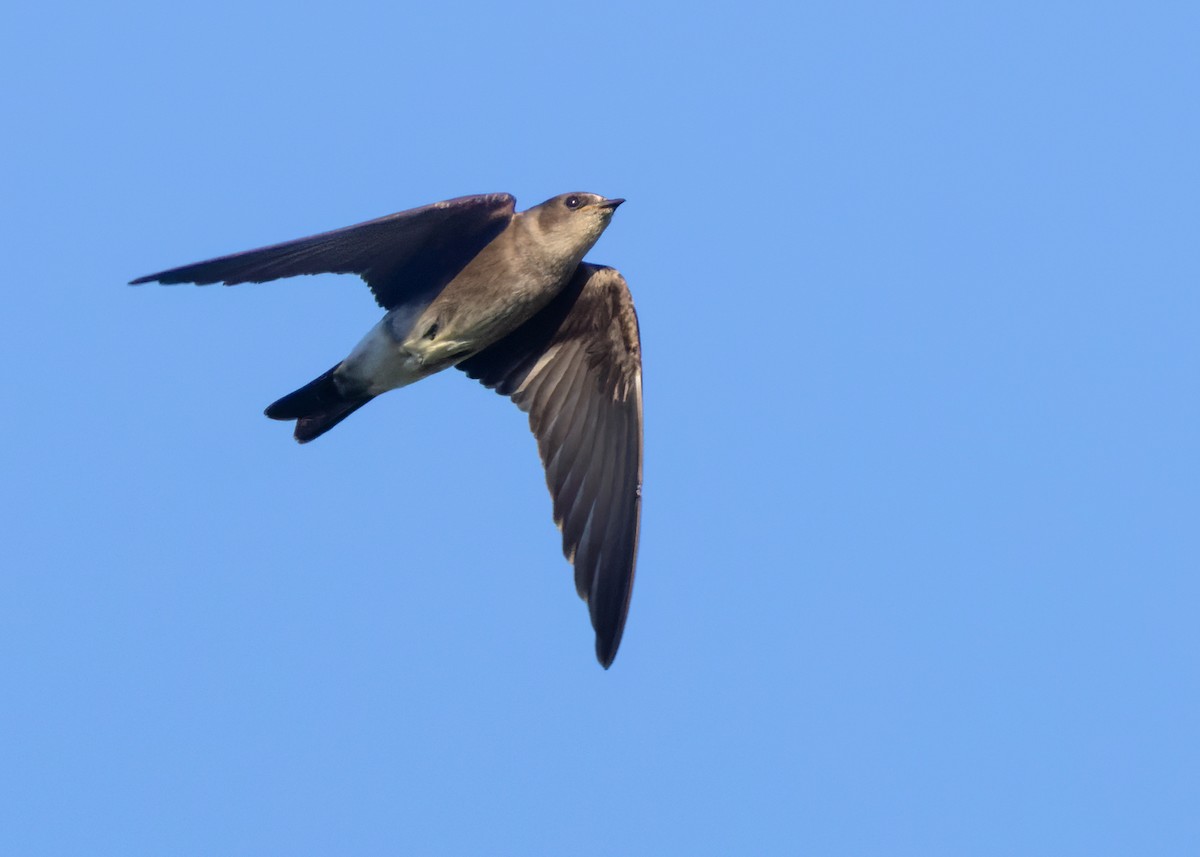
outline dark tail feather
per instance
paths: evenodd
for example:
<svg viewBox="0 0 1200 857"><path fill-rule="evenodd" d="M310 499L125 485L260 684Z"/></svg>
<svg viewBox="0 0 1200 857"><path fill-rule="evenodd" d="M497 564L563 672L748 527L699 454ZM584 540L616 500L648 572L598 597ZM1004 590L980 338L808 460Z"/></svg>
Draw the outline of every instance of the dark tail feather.
<svg viewBox="0 0 1200 857"><path fill-rule="evenodd" d="M346 402L321 414L298 419L294 432L295 439L301 443L306 443L318 437L331 429L355 411L370 401L371 397L365 397Z"/></svg>
<svg viewBox="0 0 1200 857"><path fill-rule="evenodd" d="M334 376L336 366L308 384L274 402L265 411L265 415L276 420L297 420L294 435L298 442L305 443L314 439L332 428L374 397L367 395L348 396L340 390Z"/></svg>

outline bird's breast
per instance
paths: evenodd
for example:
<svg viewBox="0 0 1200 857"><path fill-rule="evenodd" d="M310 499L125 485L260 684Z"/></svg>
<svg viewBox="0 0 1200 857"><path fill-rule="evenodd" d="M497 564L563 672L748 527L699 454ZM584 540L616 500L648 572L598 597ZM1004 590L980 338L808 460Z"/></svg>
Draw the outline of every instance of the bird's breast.
<svg viewBox="0 0 1200 857"><path fill-rule="evenodd" d="M544 307L563 288L575 267L562 261L533 258L512 252L490 254L485 251L456 277L415 320L403 336L398 337L405 347L414 350L435 350L440 354L455 354L459 360L492 344L510 333Z"/></svg>

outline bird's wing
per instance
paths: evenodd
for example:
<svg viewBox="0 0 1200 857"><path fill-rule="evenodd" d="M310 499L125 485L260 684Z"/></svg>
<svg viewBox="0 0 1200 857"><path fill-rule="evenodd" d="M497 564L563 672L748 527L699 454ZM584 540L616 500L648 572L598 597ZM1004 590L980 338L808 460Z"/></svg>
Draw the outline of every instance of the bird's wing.
<svg viewBox="0 0 1200 857"><path fill-rule="evenodd" d="M261 282L303 274L334 273L358 273L369 285L379 304L387 310L423 295L435 296L455 275L507 226L513 215L516 200L510 194L489 194L457 198L420 207L333 231L176 268L135 279L131 284L154 282L234 285L247 282Z"/></svg>
<svg viewBox="0 0 1200 857"><path fill-rule="evenodd" d="M529 414L553 500L554 520L562 530L564 555L574 563L577 592L589 605L599 662L607 668L615 656L623 632L633 584L640 520L642 466L642 401L640 340L633 302L624 278L614 269L582 263L567 288L544 309L510 335L457 366L473 378L507 396Z"/></svg>

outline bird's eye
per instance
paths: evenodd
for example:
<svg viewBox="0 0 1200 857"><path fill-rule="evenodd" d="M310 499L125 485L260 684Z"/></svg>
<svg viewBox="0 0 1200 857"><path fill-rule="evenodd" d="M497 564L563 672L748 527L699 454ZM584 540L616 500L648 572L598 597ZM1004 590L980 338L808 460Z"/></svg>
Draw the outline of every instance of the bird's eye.
<svg viewBox="0 0 1200 857"><path fill-rule="evenodd" d="M569 196L565 201L566 207L570 209L577 209L582 203L581 197L576 196Z"/></svg>

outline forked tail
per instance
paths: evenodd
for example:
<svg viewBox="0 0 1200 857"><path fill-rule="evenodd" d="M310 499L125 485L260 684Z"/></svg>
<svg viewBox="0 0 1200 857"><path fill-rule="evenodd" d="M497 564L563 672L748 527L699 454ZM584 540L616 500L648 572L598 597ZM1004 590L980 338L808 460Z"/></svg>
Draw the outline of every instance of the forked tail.
<svg viewBox="0 0 1200 857"><path fill-rule="evenodd" d="M339 388L335 373L341 363L304 386L272 403L264 412L267 417L278 420L296 420L294 436L299 443L306 443L325 433L373 398L367 394L348 395Z"/></svg>

